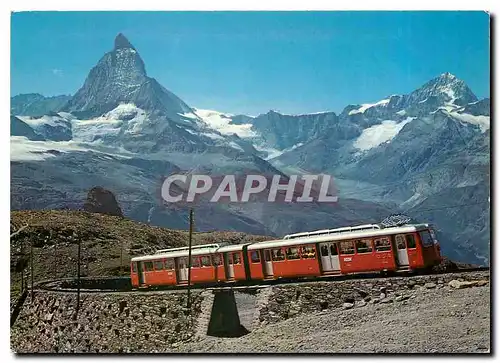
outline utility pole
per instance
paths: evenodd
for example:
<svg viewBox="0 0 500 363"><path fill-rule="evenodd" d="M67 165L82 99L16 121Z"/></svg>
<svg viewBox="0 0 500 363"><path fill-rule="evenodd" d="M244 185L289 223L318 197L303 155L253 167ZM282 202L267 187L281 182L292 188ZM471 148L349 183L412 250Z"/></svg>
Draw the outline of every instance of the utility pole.
<svg viewBox="0 0 500 363"><path fill-rule="evenodd" d="M57 251L55 244L54 243L53 250L53 275L54 279L56 278L57 264L57 255L56 251Z"/></svg>
<svg viewBox="0 0 500 363"><path fill-rule="evenodd" d="M24 247L24 239L22 239L21 242L21 268L22 266L21 273L21 293L24 292L25 287L24 284L24 278L26 267L26 259Z"/></svg>
<svg viewBox="0 0 500 363"><path fill-rule="evenodd" d="M190 309L191 305L190 297L191 279L191 259L192 241L193 225L194 221L193 216L193 208L190 208L189 221L190 222L189 227L189 240L188 261L188 281L187 302L187 308Z"/></svg>
<svg viewBox="0 0 500 363"><path fill-rule="evenodd" d="M34 277L33 258L33 239L31 240L30 249L30 266L31 284L31 300L32 304L34 300L34 287L33 289L34 282Z"/></svg>
<svg viewBox="0 0 500 363"><path fill-rule="evenodd" d="M121 241L120 257L120 261L119 276L122 276L123 272L123 238Z"/></svg>
<svg viewBox="0 0 500 363"><path fill-rule="evenodd" d="M81 284L80 277L81 255L81 240L82 239L78 238L78 254L77 259L78 257L77 270L77 301L76 314L78 314L80 305L80 286Z"/></svg>

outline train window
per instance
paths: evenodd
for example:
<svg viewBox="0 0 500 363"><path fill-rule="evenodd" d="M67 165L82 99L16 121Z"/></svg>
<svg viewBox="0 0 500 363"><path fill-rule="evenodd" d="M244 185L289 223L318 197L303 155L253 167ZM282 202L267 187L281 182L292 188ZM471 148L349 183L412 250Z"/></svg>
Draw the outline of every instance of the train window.
<svg viewBox="0 0 500 363"><path fill-rule="evenodd" d="M295 247L291 247L286 250L286 256L287 260L295 260L300 258L299 255L298 250L299 249Z"/></svg>
<svg viewBox="0 0 500 363"><path fill-rule="evenodd" d="M389 239L386 237L383 238L375 239L375 248L377 252L388 251L392 250L391 249L391 245Z"/></svg>
<svg viewBox="0 0 500 363"><path fill-rule="evenodd" d="M163 270L163 261L161 260L155 260L154 263L154 269L157 270Z"/></svg>
<svg viewBox="0 0 500 363"><path fill-rule="evenodd" d="M356 240L356 249L358 253L368 253L372 252L372 247L371 240L369 239L362 239L360 240Z"/></svg>
<svg viewBox="0 0 500 363"><path fill-rule="evenodd" d="M282 261L286 258L285 257L281 248L277 248L279 249L273 249L272 252L272 257L273 261Z"/></svg>
<svg viewBox="0 0 500 363"><path fill-rule="evenodd" d="M322 245L321 248L321 256L328 256L328 247L326 245Z"/></svg>
<svg viewBox="0 0 500 363"><path fill-rule="evenodd" d="M408 234L406 235L406 239L407 247L410 248L416 248L416 243L415 238L412 234Z"/></svg>
<svg viewBox="0 0 500 363"><path fill-rule="evenodd" d="M167 259L164 261L165 269L168 270L173 270L174 268L174 263L172 259Z"/></svg>
<svg viewBox="0 0 500 363"><path fill-rule="evenodd" d="M353 241L343 241L341 242L340 243L340 253L343 254L354 254L354 245Z"/></svg>
<svg viewBox="0 0 500 363"><path fill-rule="evenodd" d="M252 263L256 263L260 262L260 257L258 251L251 251L251 261Z"/></svg>
<svg viewBox="0 0 500 363"><path fill-rule="evenodd" d="M192 257L191 262L191 267L200 267L200 261L198 257Z"/></svg>
<svg viewBox="0 0 500 363"><path fill-rule="evenodd" d="M406 249L405 238L404 240L404 235L396 235L395 238L396 243L398 251L399 250Z"/></svg>
<svg viewBox="0 0 500 363"><path fill-rule="evenodd" d="M213 255L213 259L212 259L214 267L215 266L220 266L221 264L221 258L219 254L215 254L217 255Z"/></svg>
<svg viewBox="0 0 500 363"><path fill-rule="evenodd" d="M230 265L234 264L233 263L233 255L230 253L228 253L227 256L227 263Z"/></svg>
<svg viewBox="0 0 500 363"><path fill-rule="evenodd" d="M335 243L332 243L330 246L330 255L334 256L338 255L338 251L337 246Z"/></svg>
<svg viewBox="0 0 500 363"><path fill-rule="evenodd" d="M138 263L134 262L132 264L132 272L135 273L137 272L137 264Z"/></svg>
<svg viewBox="0 0 500 363"><path fill-rule="evenodd" d="M147 271L153 271L153 262L151 261L146 261L144 264L146 272Z"/></svg>
<svg viewBox="0 0 500 363"><path fill-rule="evenodd" d="M429 229L429 232L433 240L434 244L437 244L438 242L436 236L436 235L433 229Z"/></svg>
<svg viewBox="0 0 500 363"><path fill-rule="evenodd" d="M420 238L424 247L428 247L433 245L434 242L433 241L432 237L428 231L426 229L425 231L421 231L419 232Z"/></svg>
<svg viewBox="0 0 500 363"><path fill-rule="evenodd" d="M301 247L301 257L304 259L311 259L315 258L316 254L315 255L315 250L313 246L304 246L306 247Z"/></svg>
<svg viewBox="0 0 500 363"><path fill-rule="evenodd" d="M233 255L234 265L238 265L241 264L241 260L240 253L238 252L237 252L233 253Z"/></svg>
<svg viewBox="0 0 500 363"><path fill-rule="evenodd" d="M270 260L271 262L271 257L270 250L266 250L264 251L265 261L269 262Z"/></svg>
<svg viewBox="0 0 500 363"><path fill-rule="evenodd" d="M201 266L204 267L210 267L211 265L210 256L202 256L201 259Z"/></svg>

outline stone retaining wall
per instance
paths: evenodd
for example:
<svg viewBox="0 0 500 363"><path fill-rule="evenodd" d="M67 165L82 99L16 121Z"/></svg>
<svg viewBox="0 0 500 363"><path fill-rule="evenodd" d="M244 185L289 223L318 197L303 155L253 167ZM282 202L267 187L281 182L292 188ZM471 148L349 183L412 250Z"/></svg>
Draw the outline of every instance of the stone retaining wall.
<svg viewBox="0 0 500 363"><path fill-rule="evenodd" d="M350 280L278 285L262 289L258 297L259 305L256 312L257 321L255 321L254 328L264 325L284 320L299 314L340 307L348 309L358 305L363 305L369 303L390 303L394 301L406 300L419 289L454 288L447 285L451 280L461 280L470 281L479 280L484 281L489 279L489 271L467 273L453 273L425 276L398 277L369 279L356 279Z"/></svg>
<svg viewBox="0 0 500 363"><path fill-rule="evenodd" d="M192 291L192 314L189 315L186 305L186 292L125 293L82 293L79 315L74 319L76 308L76 294L36 291L34 302L28 297L11 331L11 349L17 353L51 352L105 352L109 353L130 352L161 352L184 341L193 340L203 298L200 291Z"/></svg>
<svg viewBox="0 0 500 363"><path fill-rule="evenodd" d="M214 301L214 295L211 290L207 290L202 293L203 298L200 309L201 310L200 314L198 318L198 323L195 331L195 335L197 338L201 338L205 337L206 333L207 333L209 324Z"/></svg>
<svg viewBox="0 0 500 363"><path fill-rule="evenodd" d="M36 291L34 301L28 296L11 330L11 349L17 353L60 352L94 352L108 353L131 352L168 352L183 342L203 338L209 331L218 336L236 336L246 333L241 326L233 290L205 289L207 290L191 290L192 304L191 315L186 308L186 291L169 291L118 293L82 293L79 313L75 319L76 293ZM459 281L477 281L482 284L488 284L489 271L464 273L453 273L425 276L335 280L254 287L255 307L245 304L246 316L254 316L251 331L261 326L287 319L300 314L340 307L347 309L370 303L388 303L410 299L420 289L465 288L476 284Z"/></svg>

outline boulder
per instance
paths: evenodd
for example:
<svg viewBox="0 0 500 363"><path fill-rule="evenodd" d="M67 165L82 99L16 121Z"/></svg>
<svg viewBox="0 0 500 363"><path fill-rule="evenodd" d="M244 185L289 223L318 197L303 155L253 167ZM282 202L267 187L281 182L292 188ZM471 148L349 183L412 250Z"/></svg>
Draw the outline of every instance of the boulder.
<svg viewBox="0 0 500 363"><path fill-rule="evenodd" d="M363 300L362 300L358 302L357 301L356 306L361 307L366 306L367 304L367 302Z"/></svg>
<svg viewBox="0 0 500 363"><path fill-rule="evenodd" d="M350 309L354 307L354 303L345 302L343 305L343 309L345 310Z"/></svg>
<svg viewBox="0 0 500 363"><path fill-rule="evenodd" d="M452 287L456 289L460 289L475 286L477 285L477 281L465 281L453 280L448 283L448 284L451 288Z"/></svg>
<svg viewBox="0 0 500 363"><path fill-rule="evenodd" d="M396 297L395 300L395 301L399 302L400 301L404 301L409 299L411 297L407 295L400 295Z"/></svg>
<svg viewBox="0 0 500 363"><path fill-rule="evenodd" d="M113 193L106 189L98 186L94 187L88 192L87 199L83 207L85 211L93 213L98 213L123 217L122 211Z"/></svg>

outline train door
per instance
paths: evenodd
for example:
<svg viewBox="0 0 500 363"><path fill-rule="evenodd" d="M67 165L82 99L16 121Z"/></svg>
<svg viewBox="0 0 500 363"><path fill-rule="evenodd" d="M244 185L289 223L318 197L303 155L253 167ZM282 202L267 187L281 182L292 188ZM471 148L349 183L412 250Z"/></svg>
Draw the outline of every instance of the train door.
<svg viewBox="0 0 500 363"><path fill-rule="evenodd" d="M264 250L263 253L264 253L263 266L264 277L266 278L272 277L274 276L273 269L272 261L271 256L271 251L269 250Z"/></svg>
<svg viewBox="0 0 500 363"><path fill-rule="evenodd" d="M321 257L322 268L324 272L340 272L340 265L338 253L337 244L333 242L328 242L319 244Z"/></svg>
<svg viewBox="0 0 500 363"><path fill-rule="evenodd" d="M187 260L185 257L181 257L177 259L178 284L179 283L187 283L188 279L188 269Z"/></svg>
<svg viewBox="0 0 500 363"><path fill-rule="evenodd" d="M406 244L404 235L395 235L395 239L397 251L397 258L399 267L409 267L409 263L408 252Z"/></svg>
<svg viewBox="0 0 500 363"><path fill-rule="evenodd" d="M229 280L233 280L234 278L234 266L233 257L232 253L226 253L227 265L227 276Z"/></svg>
<svg viewBox="0 0 500 363"><path fill-rule="evenodd" d="M140 286L145 284L144 268L144 264L142 261L138 261L137 264L138 271L139 285Z"/></svg>

